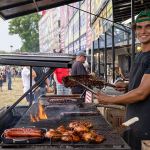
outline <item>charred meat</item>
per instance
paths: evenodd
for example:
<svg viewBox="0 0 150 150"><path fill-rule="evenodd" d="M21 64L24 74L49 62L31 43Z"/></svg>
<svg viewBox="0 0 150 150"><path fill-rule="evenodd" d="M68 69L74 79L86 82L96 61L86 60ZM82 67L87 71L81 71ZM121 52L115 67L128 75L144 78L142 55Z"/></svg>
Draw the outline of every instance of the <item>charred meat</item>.
<svg viewBox="0 0 150 150"><path fill-rule="evenodd" d="M82 136L82 137L86 143L89 143L94 141L96 137L97 136L91 133L84 133Z"/></svg>
<svg viewBox="0 0 150 150"><path fill-rule="evenodd" d="M63 134L67 131L66 127L62 126L58 127L56 131L61 134Z"/></svg>
<svg viewBox="0 0 150 150"><path fill-rule="evenodd" d="M61 137L61 139L62 141L71 142L73 137L73 142L77 142L81 141L80 137L76 135L72 134L74 133L68 132L66 132L62 135L71 135L72 137L72 138L69 136L65 136Z"/></svg>
<svg viewBox="0 0 150 150"><path fill-rule="evenodd" d="M61 139L62 138L58 136L54 137L56 136L54 135L60 135L58 132L50 130L51 131L46 132L45 137L47 139L49 139L52 137L52 140L53 141L57 141ZM53 138L52 136L53 136L54 136Z"/></svg>

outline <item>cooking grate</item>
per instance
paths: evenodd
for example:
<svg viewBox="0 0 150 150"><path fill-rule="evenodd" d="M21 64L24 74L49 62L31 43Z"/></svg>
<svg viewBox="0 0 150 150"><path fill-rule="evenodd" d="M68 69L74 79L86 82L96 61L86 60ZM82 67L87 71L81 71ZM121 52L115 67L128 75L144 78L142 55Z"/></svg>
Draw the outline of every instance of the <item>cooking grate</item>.
<svg viewBox="0 0 150 150"><path fill-rule="evenodd" d="M34 126L37 128L46 128L48 131L51 127L51 129L55 129L60 126L62 125L67 126L72 122L79 121L90 122L94 124L94 126L95 127L91 128L101 133L101 135L107 138L108 139L99 144L95 144L91 143L90 144L86 143L83 141L77 142L79 143L74 143L73 146L78 147L86 147L86 148L90 147L97 148L95 147L101 148L112 147L117 145L122 147L126 146L124 145L126 144L118 134L114 134L111 132L113 128L111 126L104 118L100 113L96 116L70 116L63 118L61 118L60 113L65 111L63 110L56 110L52 108L48 109L45 110L46 113L48 118L47 120L41 120L38 122L31 122L30 118L30 114L32 114L34 117L35 112L39 111L38 108L38 104L33 104L23 117L20 120L16 125L15 127L18 128L25 126ZM77 112L87 112L91 111L96 112L98 111L95 106L93 107L92 108L92 104L85 104L83 108L79 108L74 111ZM56 142L52 142L53 147L54 146L69 145L71 144L66 142L60 141ZM50 140L46 139L45 139L43 143L39 144L35 144L33 145L46 146L50 146ZM7 145L8 146L7 144L2 144L3 146ZM25 145L28 146L28 144Z"/></svg>

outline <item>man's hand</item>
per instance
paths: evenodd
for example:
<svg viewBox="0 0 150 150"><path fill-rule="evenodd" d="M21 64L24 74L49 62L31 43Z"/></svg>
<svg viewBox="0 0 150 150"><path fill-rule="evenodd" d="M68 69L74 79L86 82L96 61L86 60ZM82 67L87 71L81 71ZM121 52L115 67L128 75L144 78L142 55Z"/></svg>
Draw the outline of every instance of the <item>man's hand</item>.
<svg viewBox="0 0 150 150"><path fill-rule="evenodd" d="M104 104L105 105L110 104L109 99L108 101L109 97L108 96L103 94L97 93L96 92L96 96L95 96L100 104Z"/></svg>
<svg viewBox="0 0 150 150"><path fill-rule="evenodd" d="M128 84L129 83L119 82L115 84L116 87L114 89L121 92L121 91L125 91L126 88L128 88Z"/></svg>
<svg viewBox="0 0 150 150"><path fill-rule="evenodd" d="M95 73L93 72L88 75L91 75L95 77Z"/></svg>

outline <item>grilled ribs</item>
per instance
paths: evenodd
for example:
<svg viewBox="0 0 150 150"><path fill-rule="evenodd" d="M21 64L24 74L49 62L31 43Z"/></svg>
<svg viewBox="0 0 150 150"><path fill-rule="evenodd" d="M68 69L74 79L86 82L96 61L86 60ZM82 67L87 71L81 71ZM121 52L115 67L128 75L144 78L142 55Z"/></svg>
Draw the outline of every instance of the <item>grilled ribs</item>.
<svg viewBox="0 0 150 150"><path fill-rule="evenodd" d="M91 86L91 85L96 87L103 88L104 85L102 84L104 83L99 81L102 80L100 77L94 77L91 75L87 75L83 74L85 75L71 75L71 76L72 77L83 84L87 86ZM69 80L70 75L69 77L68 75L66 78L65 76L62 80L62 82L65 87L69 87L80 86L79 84L71 80ZM90 80L90 78L93 79L93 78L96 80Z"/></svg>

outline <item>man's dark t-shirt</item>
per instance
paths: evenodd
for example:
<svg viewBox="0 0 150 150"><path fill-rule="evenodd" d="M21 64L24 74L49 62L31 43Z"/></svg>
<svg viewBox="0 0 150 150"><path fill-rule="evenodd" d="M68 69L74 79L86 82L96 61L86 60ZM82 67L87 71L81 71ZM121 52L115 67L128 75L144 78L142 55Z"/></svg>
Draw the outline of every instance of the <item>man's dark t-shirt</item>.
<svg viewBox="0 0 150 150"><path fill-rule="evenodd" d="M72 66L72 75L76 75L87 74L87 72L85 68L81 62L77 61L75 61ZM72 87L72 94L82 94L84 90L84 89L79 86L75 86L77 87Z"/></svg>
<svg viewBox="0 0 150 150"><path fill-rule="evenodd" d="M135 63L142 63L143 62L142 66L143 74L150 74L150 54L149 50L148 52L141 52L143 51L139 52L136 56L135 61ZM145 56L149 55L148 57Z"/></svg>
<svg viewBox="0 0 150 150"><path fill-rule="evenodd" d="M35 82L36 82L44 75L43 68L44 67L33 67L33 68L36 73L37 77L35 78ZM45 87L46 83L46 81L45 81L38 87Z"/></svg>

